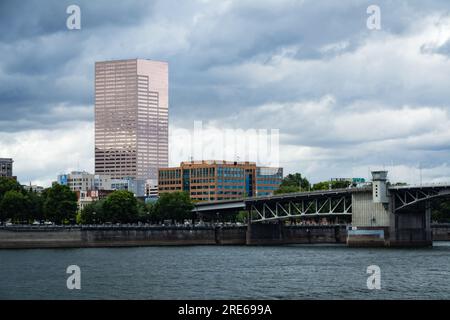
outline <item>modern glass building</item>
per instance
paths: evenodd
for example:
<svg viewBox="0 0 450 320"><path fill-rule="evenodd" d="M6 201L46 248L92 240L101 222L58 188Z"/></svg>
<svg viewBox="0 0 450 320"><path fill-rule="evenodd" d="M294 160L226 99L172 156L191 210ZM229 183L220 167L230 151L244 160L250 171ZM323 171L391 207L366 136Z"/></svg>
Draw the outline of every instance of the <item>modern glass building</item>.
<svg viewBox="0 0 450 320"><path fill-rule="evenodd" d="M209 201L235 199L258 196L271 195L279 186L283 177L283 172L282 168L257 167L255 163L248 162L212 161L200 161L182 162L180 167L164 168L159 168L158 193L181 191L185 191L189 193L192 199L200 201Z"/></svg>
<svg viewBox="0 0 450 320"><path fill-rule="evenodd" d="M132 178L142 181L149 179L157 179L158 168L168 167L168 64L164 62L138 59L96 62L95 67L95 174L105 174L117 179Z"/></svg>

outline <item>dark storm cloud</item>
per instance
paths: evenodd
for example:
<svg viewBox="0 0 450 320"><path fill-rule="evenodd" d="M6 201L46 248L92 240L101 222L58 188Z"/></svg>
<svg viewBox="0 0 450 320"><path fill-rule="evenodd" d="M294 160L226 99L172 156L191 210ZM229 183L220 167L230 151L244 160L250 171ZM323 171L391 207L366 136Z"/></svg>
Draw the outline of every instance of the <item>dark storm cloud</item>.
<svg viewBox="0 0 450 320"><path fill-rule="evenodd" d="M93 105L93 64L96 59L108 59L138 57L169 60L171 73L171 113L176 121L179 115L187 113L194 118L201 116L206 119L225 115L234 110L253 107L271 101L285 102L317 98L332 92L344 103L357 99L388 94L397 84L378 89L336 88L325 79L322 83L319 79L305 80L289 75L279 80L257 86L250 82L241 81L240 75L217 72L218 68L226 69L248 62L271 64L275 56L287 50L292 59L300 61L325 60L356 50L366 39L369 32L365 27L367 17L366 10L371 1L349 1L344 5L339 1L262 1L239 1L227 6L227 2L173 1L89 1L31 0L27 1L2 1L0 5L0 30L6 30L0 34L0 110L7 121L2 130L18 130L17 124L8 123L16 118L30 120L36 127L49 125L54 119L45 120L45 116L35 119L33 113L44 113L56 104L77 105ZM420 17L433 12L441 12L447 10L445 1L422 2L418 1L381 1L383 29L391 34L403 34ZM65 11L69 4L77 4L81 7L82 31L68 31L65 27L67 15ZM430 95L413 94L409 99L409 103L437 103L442 97L430 91ZM158 31L167 31L168 37L158 43L153 43ZM335 50L322 50L324 46L341 42L345 45ZM185 46L178 47L177 33L184 33ZM398 94L388 97L402 102L407 95ZM138 37L132 37L146 27L157 28L146 33L142 31Z"/></svg>
<svg viewBox="0 0 450 320"><path fill-rule="evenodd" d="M95 35L97 30L110 26L123 28L141 23L142 19L151 17L151 7L146 1L113 2L109 1L50 1L1 1L0 6L0 74L0 106L2 131L12 131L36 128L45 128L66 120L73 120L70 113L60 115L60 119L55 118L50 110L60 104L76 106L81 105L92 105L93 97L93 61L86 63L81 62L84 40ZM66 27L67 14L66 9L71 3L81 6L82 31L68 31Z"/></svg>
<svg viewBox="0 0 450 320"><path fill-rule="evenodd" d="M143 18L150 16L145 9L152 5L148 1L140 0L117 1L99 0L92 1L86 0L77 1L69 0L27 0L23 1L5 0L0 1L0 30L6 30L0 34L0 41L5 42L13 42L33 37L61 32L65 28L67 19L66 10L68 6L73 4L78 5L83 8L82 14L83 22L91 28L95 28L107 24L112 24L124 26L135 24Z"/></svg>

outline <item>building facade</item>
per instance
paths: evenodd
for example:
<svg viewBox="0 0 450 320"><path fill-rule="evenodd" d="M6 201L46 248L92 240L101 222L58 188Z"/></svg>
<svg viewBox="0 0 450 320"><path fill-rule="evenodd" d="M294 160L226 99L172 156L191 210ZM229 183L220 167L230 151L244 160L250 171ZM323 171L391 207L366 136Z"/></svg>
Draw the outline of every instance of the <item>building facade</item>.
<svg viewBox="0 0 450 320"><path fill-rule="evenodd" d="M282 176L282 168L277 168L257 167L255 163L251 162L213 161L198 161L182 162L180 167L163 168L159 168L158 187L159 194L167 192L184 191L188 192L193 200L206 201L236 199L261 195L269 195L281 185Z"/></svg>
<svg viewBox="0 0 450 320"><path fill-rule="evenodd" d="M101 175L108 175L116 179L131 178L141 181L145 186L145 181L149 179L157 180L158 168L168 167L168 64L164 62L139 59L110 61L96 62L95 67L95 173Z"/></svg>
<svg viewBox="0 0 450 320"><path fill-rule="evenodd" d="M41 193L43 192L45 188L41 186L36 185L32 185L31 184L27 185L22 185L22 186L26 191L31 192L37 193Z"/></svg>
<svg viewBox="0 0 450 320"><path fill-rule="evenodd" d="M283 168L265 167L256 167L256 196L268 196L273 195L274 191L278 189L282 181L283 177Z"/></svg>
<svg viewBox="0 0 450 320"><path fill-rule="evenodd" d="M13 177L13 160L10 158L0 158L0 177Z"/></svg>
<svg viewBox="0 0 450 320"><path fill-rule="evenodd" d="M98 201L106 198L109 194L113 192L112 190L88 190L86 191L76 191L78 202L78 208L80 211L82 210L88 205L96 201Z"/></svg>
<svg viewBox="0 0 450 320"><path fill-rule="evenodd" d="M103 190L109 190L113 191L118 190L127 190L134 193L136 196L145 192L145 184L140 181L133 178L116 179L111 177L110 175L98 175L83 171L74 171L68 174L62 174L58 175L57 180L59 184L68 186L71 190L76 192L80 191Z"/></svg>

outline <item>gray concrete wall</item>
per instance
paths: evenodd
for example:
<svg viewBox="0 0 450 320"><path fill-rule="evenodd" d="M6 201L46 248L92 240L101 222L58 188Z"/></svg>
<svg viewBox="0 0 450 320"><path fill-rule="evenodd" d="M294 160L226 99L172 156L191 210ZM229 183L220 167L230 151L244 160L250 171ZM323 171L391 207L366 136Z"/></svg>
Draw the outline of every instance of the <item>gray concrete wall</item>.
<svg viewBox="0 0 450 320"><path fill-rule="evenodd" d="M79 228L37 228L33 230L0 228L0 248L58 248L81 247L110 247L133 246L172 245L246 245L247 227L241 227L220 227L186 228L182 227L122 228L83 229ZM253 224L251 230L251 240L248 244L265 245L284 244L345 243L347 238L347 231L345 226L286 226L274 224ZM450 223L441 225L433 225L433 239L450 241Z"/></svg>
<svg viewBox="0 0 450 320"><path fill-rule="evenodd" d="M358 192L352 194L352 226L361 227L386 227L390 226L390 220L388 207L380 203L374 203L373 200L372 190L367 192Z"/></svg>
<svg viewBox="0 0 450 320"><path fill-rule="evenodd" d="M216 241L222 239L216 237L216 231L214 227L194 228L180 228L154 227L144 228L141 227L137 228L98 228L86 229L78 228L68 229L64 228L47 230L47 229L24 230L5 228L0 229L0 248L43 248L66 247L109 247L132 246L163 245L201 245L216 244ZM221 235L226 238L228 237L228 231L224 231ZM241 229L245 237L245 228Z"/></svg>
<svg viewBox="0 0 450 320"><path fill-rule="evenodd" d="M140 246L163 245L246 245L247 226L240 227L198 227L194 228L178 227L131 227L119 228L115 227L107 228L14 228L0 228L0 248L29 248L98 247ZM345 225L337 228L330 226L291 226L260 224L252 225L254 243L249 244L273 244L296 243L328 243L345 242L346 234Z"/></svg>
<svg viewBox="0 0 450 320"><path fill-rule="evenodd" d="M270 223L268 224L253 224L247 235L247 244L252 245L290 244L298 244L333 243L345 243L347 236L346 225L335 226L331 225L325 226L287 226L280 224Z"/></svg>

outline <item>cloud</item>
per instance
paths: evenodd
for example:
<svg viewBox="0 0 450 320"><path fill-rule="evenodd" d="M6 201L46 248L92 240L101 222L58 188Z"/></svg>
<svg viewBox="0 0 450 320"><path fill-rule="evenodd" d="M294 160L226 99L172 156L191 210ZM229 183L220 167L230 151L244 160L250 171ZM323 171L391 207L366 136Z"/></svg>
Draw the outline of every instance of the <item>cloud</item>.
<svg viewBox="0 0 450 320"><path fill-rule="evenodd" d="M0 157L5 157L13 155L13 173L18 176L19 181L24 184L32 183L46 186L50 185L52 181L56 181L57 174L80 169L88 170L92 173L94 166L94 130L92 122L74 122L69 126L57 129L49 130L35 130L23 131L15 133L2 133L0 136Z"/></svg>
<svg viewBox="0 0 450 320"><path fill-rule="evenodd" d="M0 29L9 31L0 34L0 156L15 157L15 170L21 180L48 181L56 178L56 174L76 167L72 162L79 162L82 169L92 170L93 147L92 132L95 61L138 57L169 61L170 75L170 127L172 132L192 128L194 121L201 120L208 130L241 129L280 129L280 161L286 172L301 171L318 180L341 175L366 174L369 166L390 165L397 170L399 179L408 179L408 171L421 165L423 177L432 180L448 177L450 92L447 87L450 82L450 16L445 1L379 1L382 22L380 31L369 31L366 27L368 1L349 1L344 5L339 1L282 0L248 1L134 1L130 2L80 1L83 29L71 32L65 28L66 8L72 1L30 1L18 3L6 0L0 2ZM181 140L175 139L170 149L177 149ZM66 161L62 151L73 150ZM50 150L47 158L42 150Z"/></svg>

